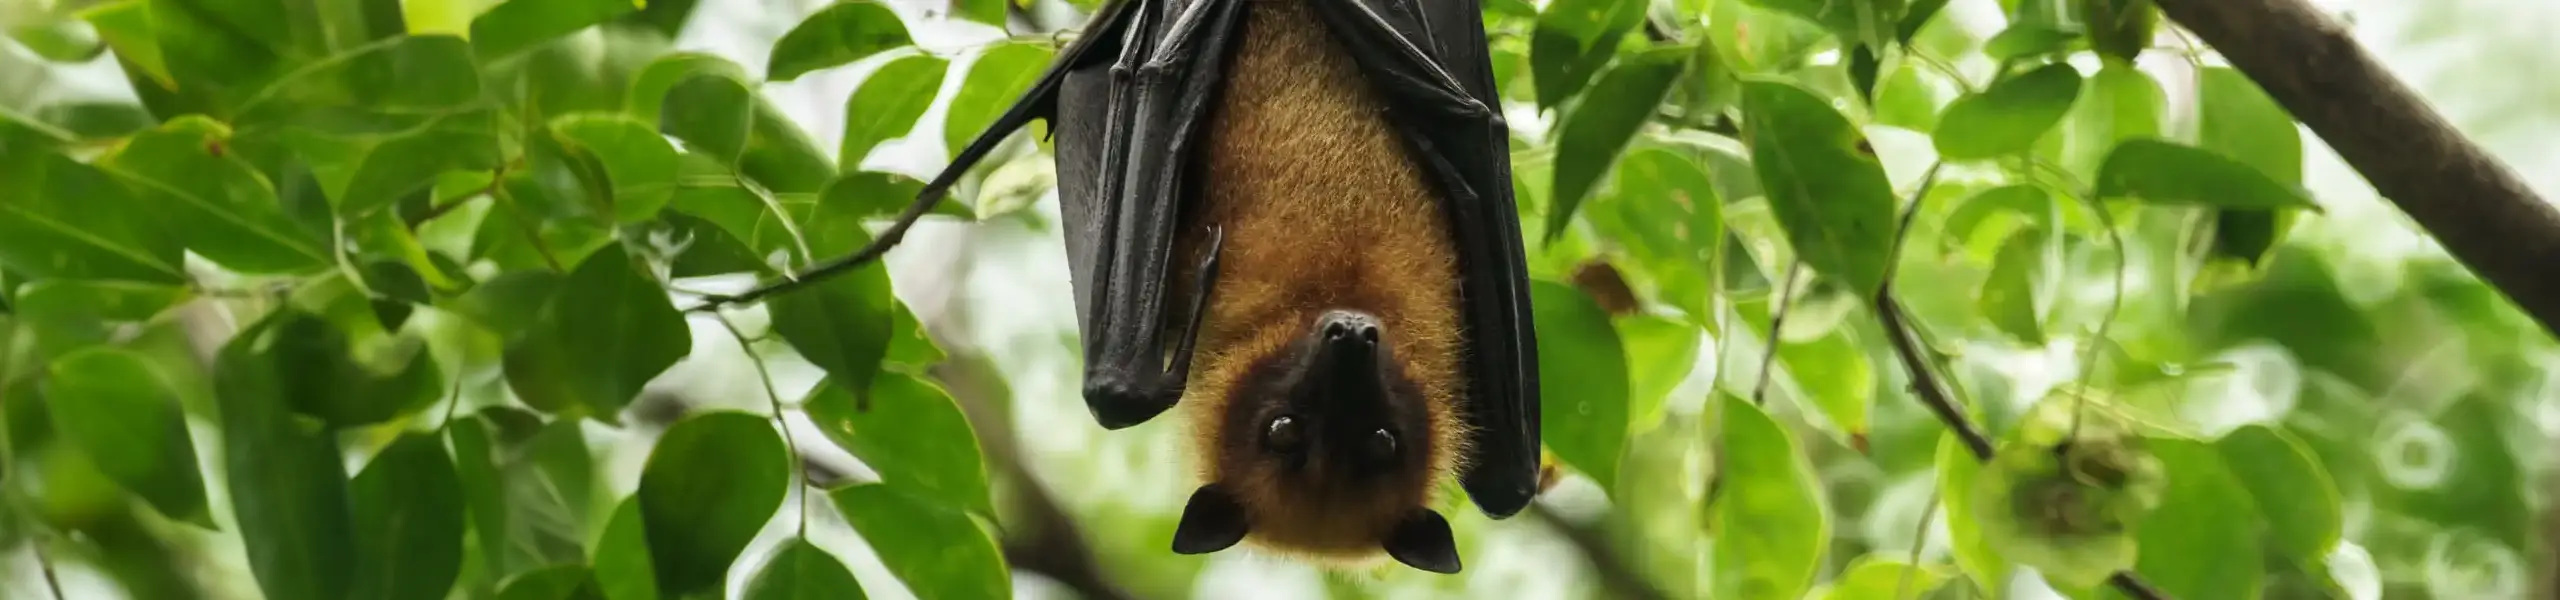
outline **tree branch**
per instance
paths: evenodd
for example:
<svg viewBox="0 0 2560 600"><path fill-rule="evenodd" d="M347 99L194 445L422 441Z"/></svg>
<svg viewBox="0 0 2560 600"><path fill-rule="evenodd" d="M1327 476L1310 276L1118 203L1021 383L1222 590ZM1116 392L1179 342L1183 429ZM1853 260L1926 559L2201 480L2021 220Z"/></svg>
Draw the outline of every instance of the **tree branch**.
<svg viewBox="0 0 2560 600"><path fill-rule="evenodd" d="M2552 333L2560 335L2560 278L2552 275L2560 261L2560 210L2543 200L2513 172L2480 149L2367 53L2342 25L2304 0L2155 0L2164 14L2201 38L2334 149L2378 191L2434 237L2453 256L2499 290Z"/></svg>

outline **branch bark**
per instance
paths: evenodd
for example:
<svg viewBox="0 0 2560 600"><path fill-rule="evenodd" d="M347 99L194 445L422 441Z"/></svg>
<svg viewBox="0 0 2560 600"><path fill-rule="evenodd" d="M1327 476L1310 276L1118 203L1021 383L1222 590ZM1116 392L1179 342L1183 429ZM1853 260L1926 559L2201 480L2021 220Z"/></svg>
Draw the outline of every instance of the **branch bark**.
<svg viewBox="0 0 2560 600"><path fill-rule="evenodd" d="M2154 0L2166 16L2196 34L2328 144L2384 196L2440 242L2452 256L2477 273L2555 335L2560 335L2560 244L2560 210L2542 199L2512 171L2474 144L2364 50L2344 27L2305 0Z"/></svg>

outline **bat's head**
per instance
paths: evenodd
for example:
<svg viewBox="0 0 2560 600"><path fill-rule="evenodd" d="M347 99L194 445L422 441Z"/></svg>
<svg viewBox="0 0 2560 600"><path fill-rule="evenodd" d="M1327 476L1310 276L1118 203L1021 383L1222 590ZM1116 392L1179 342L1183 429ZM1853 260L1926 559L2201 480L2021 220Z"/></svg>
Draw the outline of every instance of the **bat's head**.
<svg viewBox="0 0 2560 600"><path fill-rule="evenodd" d="M1442 436L1434 432L1428 399L1394 355L1395 334L1369 313L1333 309L1320 315L1296 339L1252 360L1227 390L1222 414L1214 415L1215 478L1192 496L1175 536L1175 551L1190 554L1221 550L1249 536L1273 549L1329 556L1373 556L1381 551L1414 568L1449 573L1460 568L1447 522L1427 506Z"/></svg>

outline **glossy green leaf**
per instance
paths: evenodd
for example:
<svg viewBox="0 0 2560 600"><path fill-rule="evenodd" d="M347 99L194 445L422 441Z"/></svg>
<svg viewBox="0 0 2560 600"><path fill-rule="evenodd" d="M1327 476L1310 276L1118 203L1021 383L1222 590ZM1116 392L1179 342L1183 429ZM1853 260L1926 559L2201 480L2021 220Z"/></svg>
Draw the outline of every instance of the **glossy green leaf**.
<svg viewBox="0 0 2560 600"><path fill-rule="evenodd" d="M948 61L934 56L918 54L899 58L884 64L865 78L847 101L845 109L845 126L838 156L840 171L854 172L864 159L882 142L908 135L935 99L949 66Z"/></svg>
<svg viewBox="0 0 2560 600"><path fill-rule="evenodd" d="M1636 0L1557 0L1549 3L1539 15L1531 37L1530 60L1538 107L1555 108L1583 90L1585 85L1609 63L1623 37L1642 23L1646 3Z"/></svg>
<svg viewBox="0 0 2560 600"><path fill-rule="evenodd" d="M459 477L438 436L418 432L402 435L376 455L353 480L350 489L358 550L353 597L392 600L439 600L447 596L461 570L465 505Z"/></svg>
<svg viewBox="0 0 2560 600"><path fill-rule="evenodd" d="M1026 42L1007 42L993 46L975 59L958 90L949 101L943 129L947 155L953 157L994 123L1001 113L1017 102L1020 98L1050 65L1055 51L1044 45Z"/></svg>
<svg viewBox="0 0 2560 600"><path fill-rule="evenodd" d="M602 595L609 600L658 600L661 596L653 553L639 498L635 497L620 502L610 517L594 547L594 576L600 584Z"/></svg>
<svg viewBox="0 0 2560 600"><path fill-rule="evenodd" d="M906 27L888 7L871 0L853 0L833 4L806 18L775 42L770 52L766 79L772 81L790 81L810 72L848 64L880 52L909 45L910 40Z"/></svg>
<svg viewBox="0 0 2560 600"><path fill-rule="evenodd" d="M2165 469L2167 483L2156 510L2141 520L2136 532L2141 550L2136 573L2170 598L2251 598L2257 596L2264 573L2263 561L2248 557L2262 556L2261 529L2265 523L2240 474L2230 469L2213 445L2181 439L2153 438L2145 441Z"/></svg>
<svg viewBox="0 0 2560 600"><path fill-rule="evenodd" d="M120 152L100 162L142 190L152 213L192 251L233 270L252 273L289 273L315 270L332 264L320 235L288 219L278 202L275 190L252 166L222 151L230 135L227 125L190 115L129 139Z"/></svg>
<svg viewBox="0 0 2560 600"><path fill-rule="evenodd" d="M918 598L1002 598L1011 595L1010 575L996 539L966 513L908 493L892 485L866 484L832 490L829 494L852 526L879 555L883 564Z"/></svg>
<svg viewBox="0 0 2560 600"><path fill-rule="evenodd" d="M2033 57L2066 52L2082 39L2079 35L2044 23L2024 22L2010 25L1986 41L1983 49L1984 53L1995 59L2008 60Z"/></svg>
<svg viewBox="0 0 2560 600"><path fill-rule="evenodd" d="M535 270L506 272L480 282L468 291L439 307L468 319L509 342L516 340L542 322L544 310L563 279L563 275L546 271Z"/></svg>
<svg viewBox="0 0 2560 600"><path fill-rule="evenodd" d="M621 247L610 245L586 258L562 283L542 313L546 316L506 351L505 374L510 388L528 405L550 412L571 411L581 407L609 420L636 397L646 383L690 353L692 335L664 290L641 272Z"/></svg>
<svg viewBox="0 0 2560 600"><path fill-rule="evenodd" d="M717 589L731 564L778 509L790 483L790 460L781 438L767 418L740 412L709 412L689 416L671 426L657 442L643 470L637 496L659 589L670 595L685 596Z"/></svg>
<svg viewBox="0 0 2560 600"><path fill-rule="evenodd" d="M579 419L561 418L544 424L530 413L511 408L496 407L483 411L475 420L493 424L503 444L500 467L507 510L502 561L509 571L564 562L580 562L588 556L587 548L595 526L592 516L598 510L596 460L590 453Z"/></svg>
<svg viewBox="0 0 2560 600"><path fill-rule="evenodd" d="M2080 95L2063 124L2038 141L2037 153L2049 159L2058 159L2062 166L2075 177L2094 178L2101 163L2122 141L2161 136L2168 126L2167 97L2160 83L2139 69L2123 63L2108 63L2085 81Z"/></svg>
<svg viewBox="0 0 2560 600"><path fill-rule="evenodd" d="M2030 346L2042 346L2046 339L2044 322L2055 297L2050 285L2061 266L2052 235L2040 228L2030 227L2017 231L2001 246L1989 275L1979 293L1977 303L1984 317L2002 331Z"/></svg>
<svg viewBox="0 0 2560 600"><path fill-rule="evenodd" d="M55 430L109 478L149 503L155 510L172 519L205 522L206 493L186 420L175 393L146 356L126 349L100 346L80 350L55 358L47 367L43 396Z"/></svg>
<svg viewBox="0 0 2560 600"><path fill-rule="evenodd" d="M1007 0L951 0L950 4L955 7L957 15L969 21L996 26L1000 28L1005 26Z"/></svg>
<svg viewBox="0 0 2560 600"><path fill-rule="evenodd" d="M0 201L0 265L34 277L106 278L169 283L183 281L182 247L173 236L163 234L139 198L116 177L56 153L22 156L0 155Z"/></svg>
<svg viewBox="0 0 2560 600"><path fill-rule="evenodd" d="M289 402L301 372L310 368L290 347L292 333L274 326L296 318L286 310L236 335L220 352L213 371L222 427L223 466L231 505L250 569L264 597L275 600L341 600L353 591L357 543L345 471L333 435L294 417Z"/></svg>
<svg viewBox="0 0 2560 600"><path fill-rule="evenodd" d="M1821 600L1906 600L1926 598L1950 577L1943 566L1932 565L1913 565L1898 558L1881 558L1871 555L1858 558L1820 595Z"/></svg>
<svg viewBox="0 0 2560 600"><path fill-rule="evenodd" d="M1719 457L1719 492L1710 505L1715 547L1714 596L1742 600L1802 598L1811 585L1830 537L1828 505L1815 472L1786 430L1759 407L1732 394L1720 394L1723 455Z"/></svg>
<svg viewBox="0 0 2560 600"><path fill-rule="evenodd" d="M1541 333L1537 350L1543 414L1555 416L1544 421L1541 435L1547 447L1566 463L1600 481L1617 481L1617 469L1629 432L1629 369L1622 345L1606 314L1586 293L1564 284L1534 279L1530 288L1536 330Z"/></svg>
<svg viewBox="0 0 2560 600"><path fill-rule="evenodd" d="M787 542L749 583L743 596L745 600L862 600L868 597L850 571L833 555L804 539L794 539Z"/></svg>
<svg viewBox="0 0 2560 600"><path fill-rule="evenodd" d="M481 61L493 63L551 40L635 11L645 2L635 0L506 0L473 19L470 28L472 43Z"/></svg>
<svg viewBox="0 0 2560 600"><path fill-rule="evenodd" d="M1919 32L1924 27L1949 4L1949 0L1912 0L1898 23L1896 40L1907 46Z"/></svg>
<svg viewBox="0 0 2560 600"><path fill-rule="evenodd" d="M1616 323L1617 333L1624 344L1630 371L1630 414L1638 432L1661 422L1668 399L1674 390L1691 372L1696 365L1704 330L1693 324L1655 316L1641 314L1619 318Z"/></svg>
<svg viewBox="0 0 2560 600"><path fill-rule="evenodd" d="M1745 0L1752 4L1793 15L1807 21L1820 24L1846 43L1867 42L1878 42L1899 34L1895 21L1903 4L1903 0Z"/></svg>
<svg viewBox="0 0 2560 600"><path fill-rule="evenodd" d="M449 112L481 98L481 76L467 41L450 35L398 36L347 50L296 71L261 91L242 106L243 123L298 116L327 117L306 112L313 109L330 108L352 109L371 115Z"/></svg>
<svg viewBox="0 0 2560 600"><path fill-rule="evenodd" d="M297 413L312 416L333 427L350 427L384 422L432 405L449 382L425 345L416 339L361 339L350 334L337 318L372 320L370 314L324 316L296 312L278 318L272 326L280 338L269 348L299 367L286 389L291 393L283 399Z"/></svg>
<svg viewBox="0 0 2560 600"><path fill-rule="evenodd" d="M2328 472L2301 442L2289 434L2265 425L2252 424L2232 431L2214 442L2225 467L2248 491L2267 526L2273 550L2298 564L2321 565L2341 540L2344 515L2341 497Z"/></svg>
<svg viewBox="0 0 2560 600"><path fill-rule="evenodd" d="M2227 67L2210 67L2199 73L2197 128L2199 147L2241 160L2282 184L2301 184L2303 174L2303 142L2291 115L2244 75ZM2289 211L2225 210L2217 213L2212 251L2213 256L2242 260L2254 265L2262 262L2281 241L2295 214Z"/></svg>
<svg viewBox="0 0 2560 600"><path fill-rule="evenodd" d="M1941 517L1948 527L1950 544L1955 561L1969 578L1977 582L2006 582L2014 568L1986 539L1982 521L1971 517L1976 510L1973 494L1963 492L1974 489L1982 468L1979 459L1968 452L1954 433L1939 435L1934 463L1941 505Z"/></svg>
<svg viewBox="0 0 2560 600"><path fill-rule="evenodd" d="M654 128L629 116L602 114L577 114L555 118L550 125L571 154L590 154L603 166L611 183L608 197L612 214L618 223L634 223L652 218L672 199L676 187L678 154Z"/></svg>
<svg viewBox="0 0 2560 600"><path fill-rule="evenodd" d="M721 159L722 163L734 165L743 157L752 128L756 106L751 88L741 80L714 74L699 74L680 80L669 88L661 108L659 129L668 135L684 142L689 150Z"/></svg>
<svg viewBox="0 0 2560 600"><path fill-rule="evenodd" d="M2152 0L2077 0L2071 4L2077 21L2087 27L2092 47L2102 56L2127 62L2135 61L2143 50L2154 43L2156 27L2160 18L2159 10Z"/></svg>
<svg viewBox="0 0 2560 600"><path fill-rule="evenodd" d="M867 389L888 349L895 300L886 267L876 262L767 301L774 329L804 357L834 378L857 390ZM821 258L846 254L869 242L857 218L835 212L849 207L821 203L819 216L808 223L810 252Z"/></svg>
<svg viewBox="0 0 2560 600"><path fill-rule="evenodd" d="M1751 158L1773 212L1798 256L1817 272L1847 281L1860 296L1870 295L1882 287L1894 232L1895 197L1881 165L1860 132L1818 95L1794 85L1772 80L1752 80L1744 83L1744 141L1750 146Z"/></svg>
<svg viewBox="0 0 2560 600"><path fill-rule="evenodd" d="M880 474L882 482L908 491L912 495L987 516L994 516L984 458L968 420L954 399L936 384L905 373L887 372L874 379L864 397L831 380L818 386L802 404L810 419L833 441Z"/></svg>
<svg viewBox="0 0 2560 600"><path fill-rule="evenodd" d="M1851 338L1851 328L1837 327L1821 337L1801 342L1782 341L1776 353L1810 408L1820 412L1835 430L1849 437L1852 444L1862 444L1869 430L1869 418L1875 399L1876 374L1862 347Z"/></svg>
<svg viewBox="0 0 2560 600"><path fill-rule="evenodd" d="M1623 247L1634 260L1633 270L1650 281L1655 300L1681 309L1694 325L1712 321L1712 304L1718 292L1712 281L1724 237L1723 202L1713 181L1695 156L1660 147L1631 150L1617 169L1613 193L1604 197L1585 215L1597 231Z"/></svg>
<svg viewBox="0 0 2560 600"><path fill-rule="evenodd" d="M509 508L506 496L505 482L496 459L498 448L487 421L476 417L459 419L445 425L446 438L452 448L456 482L469 516L471 530L479 549L477 553L484 573L505 573L505 548L510 542L508 526Z"/></svg>
<svg viewBox="0 0 2560 600"><path fill-rule="evenodd" d="M148 321L188 297L188 291L178 286L124 281L43 279L18 286L17 311L27 319L25 326L39 356L49 356L112 341L112 323Z"/></svg>
<svg viewBox="0 0 2560 600"><path fill-rule="evenodd" d="M2030 71L2001 79L1982 91L1960 97L1948 105L1940 117L1934 140L1936 151L1945 158L1959 160L1992 158L2025 152L2069 112L2080 91L2083 77L2067 63L2053 63Z"/></svg>
<svg viewBox="0 0 2560 600"><path fill-rule="evenodd" d="M160 43L152 27L149 0L116 0L98 4L78 13L81 19L91 24L105 43L128 69L141 71L134 79L138 85L146 80L164 89L174 87L174 79L161 55Z"/></svg>
<svg viewBox="0 0 2560 600"><path fill-rule="evenodd" d="M2315 210L2319 207L2298 188L2279 183L2253 167L2211 151L2155 139L2139 139L2120 143L2101 166L2096 184L2099 197L2133 197L2154 203L2203 205L2231 209L2308 208Z"/></svg>
<svg viewBox="0 0 2560 600"><path fill-rule="evenodd" d="M509 578L499 586L496 600L605 600L605 596L592 571L585 565L565 564L547 567L515 575Z"/></svg>
<svg viewBox="0 0 2560 600"><path fill-rule="evenodd" d="M1583 101L1576 103L1561 120L1553 187L1544 237L1551 241L1562 234L1578 206L1615 164L1639 128L1647 122L1685 68L1694 48L1683 46L1656 48L1621 59L1601 74Z"/></svg>
<svg viewBox="0 0 2560 600"><path fill-rule="evenodd" d="M195 0L144 0L144 15L119 16L154 37L170 86L149 92L169 92L159 102L144 92L142 100L164 118L191 113L227 117L229 109L285 74L294 64L286 54L299 54L292 30L296 20L287 18L281 3L241 2L227 1L217 4ZM118 36L106 34L112 46Z"/></svg>

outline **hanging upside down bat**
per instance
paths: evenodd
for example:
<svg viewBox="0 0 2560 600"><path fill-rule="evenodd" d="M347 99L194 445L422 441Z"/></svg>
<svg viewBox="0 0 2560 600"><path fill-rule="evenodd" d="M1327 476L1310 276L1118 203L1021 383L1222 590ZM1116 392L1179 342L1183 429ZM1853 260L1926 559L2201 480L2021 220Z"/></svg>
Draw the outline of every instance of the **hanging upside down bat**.
<svg viewBox="0 0 2560 600"><path fill-rule="evenodd" d="M1525 508L1540 484L1539 408L1535 344L1508 153L1477 0L1112 0L1017 103L967 146L874 246L813 273L852 265L882 252L964 172L1032 118L1051 122L1074 295L1087 360L1082 395L1100 426L1118 430L1150 420L1181 401L1189 407L1203 482L1185 508L1171 547L1184 554L1216 552L1249 538L1274 551L1318 558L1365 559L1383 553L1413 568L1452 574L1461 568L1448 522L1430 507L1438 481L1455 473L1477 508L1497 520Z"/></svg>

